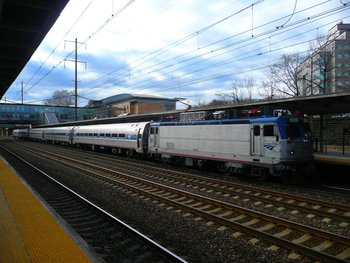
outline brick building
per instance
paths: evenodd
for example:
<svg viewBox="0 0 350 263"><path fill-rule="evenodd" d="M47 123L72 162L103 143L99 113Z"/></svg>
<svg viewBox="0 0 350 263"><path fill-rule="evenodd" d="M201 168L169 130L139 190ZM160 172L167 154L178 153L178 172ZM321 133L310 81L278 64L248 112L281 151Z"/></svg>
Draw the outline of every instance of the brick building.
<svg viewBox="0 0 350 263"><path fill-rule="evenodd" d="M93 100L89 102L88 108L94 108L96 111L96 117L99 118L115 117L123 114L128 115L132 115L152 113L161 112L172 111L176 109L176 102L177 100L148 95L138 94L120 94L100 100Z"/></svg>

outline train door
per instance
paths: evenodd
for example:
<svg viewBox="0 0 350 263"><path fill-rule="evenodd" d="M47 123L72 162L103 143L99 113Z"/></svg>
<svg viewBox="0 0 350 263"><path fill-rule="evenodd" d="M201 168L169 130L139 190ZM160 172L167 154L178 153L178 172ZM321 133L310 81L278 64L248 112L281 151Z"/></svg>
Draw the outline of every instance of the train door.
<svg viewBox="0 0 350 263"><path fill-rule="evenodd" d="M73 141L74 139L74 131L75 127L73 127L69 132L69 143L72 144L75 142Z"/></svg>
<svg viewBox="0 0 350 263"><path fill-rule="evenodd" d="M260 157L261 151L261 130L260 125L253 125L251 131L251 155L259 155Z"/></svg>
<svg viewBox="0 0 350 263"><path fill-rule="evenodd" d="M159 127L155 127L155 141L154 142L155 148L158 148L159 146Z"/></svg>
<svg viewBox="0 0 350 263"><path fill-rule="evenodd" d="M149 143L149 147L154 148L152 149L158 148L159 144L159 128L157 127L152 127L150 128Z"/></svg>
<svg viewBox="0 0 350 263"><path fill-rule="evenodd" d="M138 139L139 137L139 142L138 142L140 146L141 146L143 151L146 152L148 148L149 129L150 123L146 124L144 128L139 130L139 134Z"/></svg>
<svg viewBox="0 0 350 263"><path fill-rule="evenodd" d="M141 130L143 129L139 128L137 134L137 148L139 149L142 144L142 134Z"/></svg>

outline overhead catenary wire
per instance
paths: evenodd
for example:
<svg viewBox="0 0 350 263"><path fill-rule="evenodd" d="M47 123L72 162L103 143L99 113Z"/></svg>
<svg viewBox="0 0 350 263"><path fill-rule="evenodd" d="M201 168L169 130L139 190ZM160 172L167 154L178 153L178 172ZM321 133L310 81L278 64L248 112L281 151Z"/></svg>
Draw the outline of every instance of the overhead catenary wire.
<svg viewBox="0 0 350 263"><path fill-rule="evenodd" d="M249 28L248 30L240 32L234 35L209 44L201 47L202 51L206 48L238 36L248 32L251 30ZM305 18L300 21L302 22L307 22L312 20L319 16L325 15L327 13L326 11L319 14L313 15L315 16ZM118 75L112 78L111 79L111 74L112 74L122 69L125 69L125 67L121 67L108 73L108 76L109 80L103 83L108 83L108 81L112 80L118 77L119 76ZM255 29L257 29L267 25L270 24L274 23L287 17L289 16L283 16L283 17L255 27ZM329 2L329 0L323 2L305 9L298 11L298 13L309 10L310 9L325 3ZM186 56L194 52L197 52L197 48L186 53L179 55L173 58L179 58L183 56ZM335 12L345 7L338 7L328 11L329 12ZM161 64L172 61L172 59L168 59L157 64ZM264 34L268 34L273 32L277 30L278 29L273 29L269 31ZM299 21L292 23L287 26L292 26L301 22ZM144 70L146 69L141 69L137 71L133 73L135 74ZM147 70L155 66L153 65L151 66L146 68ZM121 78L126 75L125 73L121 75L119 75ZM215 51L211 50L210 53L213 53L218 50L215 50ZM129 70L127 71L132 70L136 68L135 66L134 68L127 69ZM83 87L86 87L89 83L83 85ZM248 38L247 41L251 41L251 38ZM100 79L101 79L106 76L106 75L99 78ZM189 58L192 59L196 59L196 57L192 57L194 58ZM262 34L257 35L262 37ZM221 48L224 48L228 46L225 46ZM284 29L287 28L286 26ZM97 80L93 81L94 82Z"/></svg>
<svg viewBox="0 0 350 263"><path fill-rule="evenodd" d="M278 31L282 33L285 32L291 29L286 29L289 27L295 26L296 27L301 24L299 23L310 23L315 20L316 21L323 18L327 16L328 13L333 14L346 10L343 8L344 9L339 9L339 7L334 9L327 12L323 12L319 14L316 14L312 17L305 18L290 24L287 26L282 30L278 30L274 29L257 35L257 37L260 37L265 35L269 35L269 37L278 35L279 33L278 32L272 35L270 34L277 31ZM190 58L183 61L177 61L171 64L162 68L158 69L158 71L165 68L170 67L174 65L178 65L182 63L182 62L189 61L197 58L195 57L191 58ZM217 51L221 49L224 49L229 46L232 46L239 43L244 43L244 40L237 42L233 44L227 45L222 48L215 50L216 51L211 50L204 54L212 54ZM180 69L182 68L176 68L178 69L173 69L170 71L175 71ZM89 91L91 92L85 93L87 94L91 94L93 88ZM247 41L251 41L251 38L247 39L245 40ZM170 72L166 73L164 74L168 76ZM146 73L140 74L143 75L147 75L147 71ZM112 79L109 79L109 80L104 83L107 83ZM100 83L99 86L103 85L103 83ZM175 57L177 58L182 56L182 55ZM165 62L161 62L158 64L162 64ZM118 76L123 78L123 75ZM272 45L271 41L269 45ZM225 54L227 52L225 52L221 54ZM201 63L199 62L194 62L197 63ZM96 90L97 86L95 86ZM329 25L329 23L326 24Z"/></svg>
<svg viewBox="0 0 350 263"><path fill-rule="evenodd" d="M84 14L89 8L93 2L95 0L91 0L78 17L69 28L65 33L60 39L57 43L53 49L46 58L34 72L30 78L27 82L27 85L29 85L34 78L39 72L47 62L51 56L54 56L54 54L57 49L64 39L71 31L76 25L82 17ZM25 93L27 93L26 91Z"/></svg>
<svg viewBox="0 0 350 263"><path fill-rule="evenodd" d="M167 66L162 67L161 68L159 63L156 70L152 70L153 72L157 72L157 71L161 74L167 74L162 72L162 70L167 69L167 68L172 69L170 65L171 64L178 64L178 57L177 60L170 60L166 62L163 62L167 60L161 60L161 63L165 64ZM136 64L135 67L131 68L129 67L127 71L129 71L128 74L130 74L130 70L134 72L131 73L134 74L131 78L130 85L134 79L132 79L139 76L135 74L137 69L141 72L145 69L140 67L145 66L148 61L146 61L147 62L141 64L140 66ZM98 85L101 85L108 84L111 79L113 81L114 77L115 78L121 77L125 75L126 75L126 73L121 74L118 76L114 76L113 71L113 73L109 73L110 76L108 76L109 79L110 80ZM228 48L223 48L219 50L210 53L216 53L220 52L224 53L228 52ZM184 64L180 66L187 67L185 66L189 67L194 65L196 64L188 64L188 62L183 62L179 62ZM201 47L201 51L206 51L205 49L205 45L206 43ZM160 53L159 56L158 56L153 57L158 59L163 53ZM84 83L84 87L88 87L91 83L91 82L86 85ZM274 38L271 42L271 45L273 45L275 41ZM194 59L199 60L199 56L192 59ZM166 73L171 74L172 70L171 70ZM288 28L286 27L291 25L287 24L285 28ZM174 75L174 77L178 77L178 75ZM140 77L143 75L139 73ZM150 61L153 63L152 58ZM147 73L143 74L147 76ZM270 38L269 40L271 40L271 35ZM200 63L204 63L202 62L197 62ZM225 41L224 39L221 40ZM168 49L171 50L172 48ZM254 36L257 37L257 35ZM147 85L144 86L147 87ZM93 89L90 90L93 91ZM144 61L139 61L142 62Z"/></svg>
<svg viewBox="0 0 350 263"><path fill-rule="evenodd" d="M113 14L112 13L112 17L107 19L101 26L90 35L89 36L83 43L85 43L89 40L99 32L109 23L135 1L136 0L130 0L128 3L123 6L123 7ZM55 65L52 68L52 69L47 72L36 82L29 88L23 93L27 93L45 78L56 68L59 66L68 58L74 53L74 50L69 53L69 54L65 56L65 58L60 61ZM82 44L79 45L79 46L80 47ZM90 2L91 3L93 0Z"/></svg>

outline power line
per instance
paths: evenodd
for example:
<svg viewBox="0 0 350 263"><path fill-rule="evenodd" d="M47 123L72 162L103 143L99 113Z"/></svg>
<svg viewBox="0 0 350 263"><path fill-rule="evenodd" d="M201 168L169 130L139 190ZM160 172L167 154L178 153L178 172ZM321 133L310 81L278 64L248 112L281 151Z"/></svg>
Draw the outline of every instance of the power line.
<svg viewBox="0 0 350 263"><path fill-rule="evenodd" d="M94 36L116 17L121 13L136 0L130 0L129 2L111 16L111 18L107 19L103 24L88 37L84 42L86 42L92 38ZM74 53L74 50L73 50L62 60L57 64L53 66L51 70L50 70L45 74L36 82L28 89L24 92L26 93L30 91L33 88L45 78L55 69L60 65L69 57ZM88 7L89 7L93 0L92 0L89 5ZM87 8L83 11L85 12ZM82 16L79 16L79 20L80 18ZM79 48L81 46L80 44Z"/></svg>
<svg viewBox="0 0 350 263"><path fill-rule="evenodd" d="M89 3L78 17L73 23L70 27L58 42L55 47L50 53L47 57L41 64L38 68L33 74L28 81L27 84L28 85L38 73L46 63L50 57L54 55L54 53L62 42L63 40L71 31L81 18L91 5L94 0L91 0ZM25 93L29 92L27 91L23 92Z"/></svg>
<svg viewBox="0 0 350 263"><path fill-rule="evenodd" d="M293 26L297 27L301 23L309 24L314 20L316 21L330 15L334 14L338 12L344 11L344 7L337 8L333 9L326 12L322 12L311 17L305 18L297 21L284 27L282 31L275 29L267 31L256 36L258 37L265 36L277 31L278 32L271 36L275 36L286 32L286 29ZM239 41L235 43L219 48L215 50L211 50L204 54L209 55L209 54L213 54L218 51L227 48L227 47L236 45L239 43L243 43L246 41L251 41L251 38L247 38L249 39ZM176 64L176 65L196 59L198 57L192 57L182 61L178 61L171 64L158 69L156 70L159 71L166 68L171 67ZM184 68L201 62L199 61L192 64L188 65L172 70L173 71L179 70ZM183 56L183 54L175 57L171 59L166 60L165 62L169 62L175 59ZM164 61L146 68L147 69L151 68L157 65L164 64ZM137 78L148 74L149 73L144 73L134 78ZM92 88L95 89L108 81L101 83L99 86ZM117 76L112 79L109 79L108 82L118 77ZM137 72L140 72L145 69L141 69ZM126 74L119 76L120 77L126 76ZM92 89L91 91L85 94L92 93ZM164 74L170 75L170 72ZM201 60L204 61L209 59L205 59ZM88 85L86 84L83 86L85 87ZM225 52L220 55L226 54ZM264 24L265 25L271 22ZM185 53L187 54L191 52ZM199 54L202 56L203 54ZM290 30L292 29L287 29Z"/></svg>
<svg viewBox="0 0 350 263"><path fill-rule="evenodd" d="M204 53L205 54L210 55L212 52L212 54L216 53L215 55L210 57L208 60L228 53L229 52L235 51L242 47L237 47L231 50L227 50L228 46L235 46L230 44L215 50L207 51L207 53L202 52L194 58L184 59L178 62L177 59L178 59L183 56L182 55L178 56L177 57L173 59L163 60L162 62L155 64L150 67L142 68L135 72L142 72L146 69L151 68L157 66L160 67L153 71L152 69L152 73L162 73L161 70L162 70L174 67L173 66L172 64L178 64L176 65L182 64L182 66L174 70L180 70L185 68L188 67L196 65L196 64L205 62L207 60L202 60L188 64L184 64L195 59L199 60L201 55L202 57ZM168 45L168 49L164 51L165 50L159 49L162 51L159 53L154 53L160 50L158 50L147 55L142 58L147 58L143 62L141 57L138 61L137 59L136 62L140 62L131 69L136 69L141 67L141 66L145 65L146 62L151 61L167 51L171 50L177 46L170 47L172 46ZM117 76L113 76L113 78L106 81L99 85L102 85L109 82L114 79L119 77L128 76L126 75L131 73L129 73L130 67L129 70L126 70L121 74ZM217 67L226 65L224 61L220 62L216 64L210 64L213 66ZM119 70L123 69L127 69L126 67L122 67L122 68L117 69L117 71L113 71L103 77L108 77ZM315 20L315 18L313 17L309 17L305 19L305 24L308 24L311 20ZM230 38L221 39L220 42L223 42L227 40L237 36L236 34L235 36L231 36ZM135 78L131 80L137 79L143 75L147 75L147 72L143 74L141 74L138 76L135 75ZM297 25L295 22L290 24L289 24L282 29L284 29L288 27L288 26ZM81 87L84 87L90 85L96 81L98 80L94 80L94 81L87 83L88 84ZM102 28L98 28L92 35L93 37L95 33L99 32ZM270 47L274 45L279 42L270 42ZM209 47L208 45L200 48L206 52L205 48ZM246 42L237 41L236 40L235 45L238 45L239 42L241 43L245 43ZM172 71L171 71L164 73L169 76L171 76L170 75ZM290 17L294 14L298 13L296 12L295 11L295 7L294 9L293 14L288 16ZM252 41L248 42L247 40L248 45L252 45L253 43ZM259 34L261 38L269 33L265 33L265 35ZM287 31L283 30L280 30L281 34ZM278 31L274 36L280 35ZM256 39L258 35L254 35L254 40ZM325 14L329 13L330 11L331 10L327 10ZM158 66L165 64L167 65L163 67ZM223 51L220 55L216 52L221 52L219 51ZM269 40L271 40L271 36L268 36ZM234 62L235 61L228 62L230 61L225 61L228 63ZM242 34L246 32L241 32L238 34ZM149 85L145 85L145 87L149 87ZM150 57L149 56L153 54L155 55ZM259 28L260 26L258 27L253 27L255 28ZM196 31L198 37L198 35L198 31ZM212 42L210 45L214 45ZM144 81L140 81L141 84ZM134 75L136 73L134 72L133 72ZM247 7L251 7L250 5ZM288 23L290 19L287 21ZM43 79L42 77L40 81ZM105 25L104 23L102 26ZM71 52L69 55L72 54ZM47 75L46 73L45 78ZM330 1L325 1L328 2ZM265 40L267 39L266 37ZM181 44L180 42L179 45ZM249 51L252 52L254 51Z"/></svg>

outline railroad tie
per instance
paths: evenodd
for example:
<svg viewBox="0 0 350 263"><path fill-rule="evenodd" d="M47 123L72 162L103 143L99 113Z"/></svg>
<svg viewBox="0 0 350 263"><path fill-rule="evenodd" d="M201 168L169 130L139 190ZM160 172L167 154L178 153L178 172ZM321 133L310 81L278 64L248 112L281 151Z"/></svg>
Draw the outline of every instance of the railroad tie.
<svg viewBox="0 0 350 263"><path fill-rule="evenodd" d="M241 224L245 226L250 226L255 224L261 220L259 219L254 218L254 219L251 220L247 222L243 223Z"/></svg>
<svg viewBox="0 0 350 263"><path fill-rule="evenodd" d="M298 238L293 240L292 242L298 244L300 244L308 240L312 237L310 234L304 234L304 235Z"/></svg>
<svg viewBox="0 0 350 263"><path fill-rule="evenodd" d="M275 225L276 224L270 223L268 224L263 226L257 229L257 230L262 231L264 231L272 229Z"/></svg>
<svg viewBox="0 0 350 263"><path fill-rule="evenodd" d="M335 256L338 258L344 260L350 257L350 248L348 248L341 253Z"/></svg>
<svg viewBox="0 0 350 263"><path fill-rule="evenodd" d="M247 217L246 215L240 215L234 218L228 220L232 221L238 221L243 219Z"/></svg>
<svg viewBox="0 0 350 263"><path fill-rule="evenodd" d="M276 237L282 237L286 236L292 232L294 230L287 228L282 231L273 235Z"/></svg>
<svg viewBox="0 0 350 263"><path fill-rule="evenodd" d="M327 240L317 246L313 247L313 249L318 251L322 251L327 249L334 244L334 242Z"/></svg>

